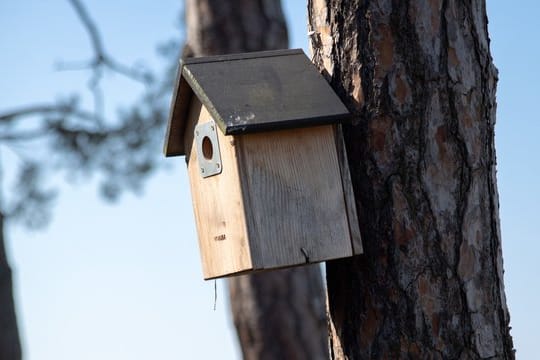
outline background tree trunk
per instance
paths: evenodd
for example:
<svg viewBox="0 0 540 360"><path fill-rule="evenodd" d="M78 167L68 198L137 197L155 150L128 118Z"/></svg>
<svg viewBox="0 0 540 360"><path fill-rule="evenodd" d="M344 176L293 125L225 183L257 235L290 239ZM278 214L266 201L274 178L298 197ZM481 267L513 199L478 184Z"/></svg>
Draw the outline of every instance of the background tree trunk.
<svg viewBox="0 0 540 360"><path fill-rule="evenodd" d="M343 127L358 207L365 254L351 259L327 263L327 280L330 316L332 357L338 359L406 358L465 359L514 357L504 290L494 146L496 71L490 55L485 2L481 0L467 2L414 0L404 1L376 0L309 0L309 16L314 63L326 72L334 88L356 116L354 124Z"/></svg>
<svg viewBox="0 0 540 360"><path fill-rule="evenodd" d="M7 260L7 256L5 250L4 227L4 216L0 211L0 360L17 360L21 359L21 348L18 329L13 296L12 272Z"/></svg>
<svg viewBox="0 0 540 360"><path fill-rule="evenodd" d="M243 354L245 359L324 359L328 357L323 285L318 265L235 277L228 279L232 314ZM187 0L185 10L186 14L187 38L183 56L200 56L287 48L288 43L286 24L279 0Z"/></svg>

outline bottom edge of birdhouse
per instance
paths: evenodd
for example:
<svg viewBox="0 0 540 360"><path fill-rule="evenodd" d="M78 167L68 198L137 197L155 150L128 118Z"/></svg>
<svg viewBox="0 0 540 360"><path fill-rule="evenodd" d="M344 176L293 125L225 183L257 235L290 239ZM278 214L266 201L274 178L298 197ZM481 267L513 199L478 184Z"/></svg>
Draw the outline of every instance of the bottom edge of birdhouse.
<svg viewBox="0 0 540 360"><path fill-rule="evenodd" d="M354 257L362 255L360 252L356 254L348 255L322 260L310 262L306 262L295 264L285 265L281 265L262 267L256 267L248 269L237 270L221 274L216 274L204 275L204 280L212 280L222 278L228 278L243 275L245 275L266 272L286 269L309 265L314 265L329 261L344 259Z"/></svg>

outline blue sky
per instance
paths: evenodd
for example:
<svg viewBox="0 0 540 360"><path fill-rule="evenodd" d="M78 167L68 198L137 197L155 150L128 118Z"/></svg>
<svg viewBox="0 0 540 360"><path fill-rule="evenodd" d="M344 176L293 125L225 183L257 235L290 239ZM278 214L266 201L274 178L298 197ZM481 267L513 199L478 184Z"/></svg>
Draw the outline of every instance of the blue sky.
<svg viewBox="0 0 540 360"><path fill-rule="evenodd" d="M31 232L16 226L9 226L7 244L14 270L19 319L26 359L162 359L207 358L238 359L236 340L231 327L223 281L218 281L217 309L213 312L214 284L202 280L188 184L183 159L162 159L172 167L156 176L148 183L141 198L127 193L116 206L104 203L96 195L95 178L69 185L60 175L50 180L61 189L49 227L43 231ZM540 34L540 23L536 19L540 5L532 1L513 2L488 1L493 58L499 70L498 107L496 137L506 291L511 313L514 340L519 359L536 359L537 355L540 291L538 279L540 274L538 223L540 156L540 124L537 113L540 96L537 86L540 82L540 51L537 38ZM3 0L0 4L0 110L34 102L49 102L75 90L84 93L86 103L91 99L85 87L88 75L83 72L56 72L53 65L59 61L83 60L91 54L88 38L66 0ZM141 60L153 67L164 65L155 52L156 45L178 35L179 1L116 1L87 1L90 12L97 22L110 53L128 65ZM111 114L134 101L142 89L116 75L106 81L107 90L106 111ZM307 47L304 1L284 1L291 32L291 47ZM9 150L3 149L0 155L9 172L18 160Z"/></svg>

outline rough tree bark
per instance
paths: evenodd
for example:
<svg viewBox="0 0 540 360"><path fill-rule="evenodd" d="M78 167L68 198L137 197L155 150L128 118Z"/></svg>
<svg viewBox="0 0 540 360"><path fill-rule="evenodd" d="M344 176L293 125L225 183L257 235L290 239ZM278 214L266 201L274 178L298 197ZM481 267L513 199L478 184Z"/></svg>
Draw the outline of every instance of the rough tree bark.
<svg viewBox="0 0 540 360"><path fill-rule="evenodd" d="M358 206L365 255L326 264L331 334L331 354L333 359L414 358L453 359L514 358L513 345L509 330L509 316L504 291L494 143L496 72L490 55L485 1L412 0L404 1L378 0L310 0L308 8L314 61L356 116L353 125L343 127Z"/></svg>
<svg viewBox="0 0 540 360"><path fill-rule="evenodd" d="M12 272L8 262L5 249L4 228L4 216L0 211L0 360L17 360L21 359L21 347L14 304L13 291Z"/></svg>
<svg viewBox="0 0 540 360"><path fill-rule="evenodd" d="M245 359L324 359L328 358L327 337L324 304L324 292L319 268L315 265L288 270L283 270L235 277L228 280L232 314L243 354ZM183 56L200 56L287 48L288 42L286 24L279 0L187 0L185 9L187 30L187 39Z"/></svg>

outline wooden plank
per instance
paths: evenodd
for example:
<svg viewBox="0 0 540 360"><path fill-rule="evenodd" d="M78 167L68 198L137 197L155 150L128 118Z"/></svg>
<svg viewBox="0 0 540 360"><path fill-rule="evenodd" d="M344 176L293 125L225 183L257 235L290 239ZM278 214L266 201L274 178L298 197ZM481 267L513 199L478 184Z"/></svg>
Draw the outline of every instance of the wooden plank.
<svg viewBox="0 0 540 360"><path fill-rule="evenodd" d="M352 256L353 252L336 148L332 125L239 136L235 137L239 145L240 176L245 202L246 217L252 250L252 259L254 269L286 266Z"/></svg>
<svg viewBox="0 0 540 360"><path fill-rule="evenodd" d="M182 78L181 73L182 69L179 66L177 73L169 114L164 146L164 153L166 157L173 156L184 155L187 150L184 146L184 133L186 125L186 119L188 115L193 92L187 83L185 79Z"/></svg>
<svg viewBox="0 0 540 360"><path fill-rule="evenodd" d="M188 169L203 269L205 280L248 270L252 268L240 184L235 147L232 141L232 137L225 137L221 131L217 131L223 169L221 174L205 178L200 175L197 157L196 144L193 140L193 132L196 124L208 122L211 118L206 108L201 105L197 98L193 96L185 139L185 148L189 150L187 154Z"/></svg>
<svg viewBox="0 0 540 360"><path fill-rule="evenodd" d="M337 154L340 167L343 191L347 213L350 235L351 233L351 241L354 255L358 255L363 253L363 248L360 229L358 220L358 216L350 171L346 149L342 129L342 125L339 124L335 126L335 134Z"/></svg>

